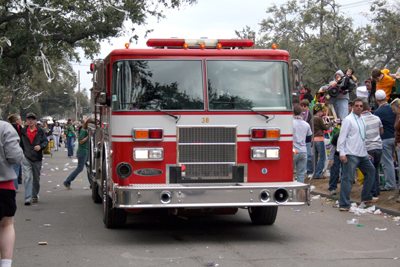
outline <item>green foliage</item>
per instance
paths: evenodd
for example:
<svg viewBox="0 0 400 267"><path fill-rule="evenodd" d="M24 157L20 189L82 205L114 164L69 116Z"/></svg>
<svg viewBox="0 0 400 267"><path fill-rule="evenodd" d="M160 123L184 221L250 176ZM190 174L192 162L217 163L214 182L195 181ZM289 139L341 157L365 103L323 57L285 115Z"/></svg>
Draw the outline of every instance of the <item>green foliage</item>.
<svg viewBox="0 0 400 267"><path fill-rule="evenodd" d="M125 23L129 25L144 25L148 16L163 17L163 10L171 8L179 8L182 4L194 4L197 0L159 0L155 2L140 0L54 0L45 1L41 0L0 0L0 45L2 53L0 59L0 87L2 91L0 95L0 108L3 112L3 117L9 113L10 109L7 103L8 94L2 89L9 88L9 93L17 91L24 87L25 100L35 102L40 97L35 89L43 90L52 86L51 84L45 85L46 81L53 83L56 78L56 73L57 66L46 63L67 60L81 61L76 48L83 49L85 57L93 59L95 55L99 53L100 47L98 42L130 33L133 39L138 39L133 26L128 30L124 28ZM68 84L76 84L76 80L71 76ZM55 87L64 87L62 82ZM7 40L11 41L11 46L7 45ZM18 103L21 107L26 104Z"/></svg>
<svg viewBox="0 0 400 267"><path fill-rule="evenodd" d="M365 37L368 59L367 66L371 69L378 68L380 69L387 68L395 72L399 66L400 58L400 5L398 1L396 6L388 5L386 1L376 1L371 5L372 19L372 26L366 26Z"/></svg>
<svg viewBox="0 0 400 267"><path fill-rule="evenodd" d="M351 17L346 17L340 11L339 7L334 0L291 0L280 6L272 5L266 9L267 17L260 24L261 28L259 37L256 41L255 48L270 48L272 44L277 44L279 49L288 50L292 58L299 59L303 64L304 82L316 91L323 85L331 81L334 73L339 69L345 70L350 67L355 70L355 74L360 80L369 77L373 68L390 68L394 73L399 65L400 57L399 49L400 43L400 4L396 7L386 5L386 1L377 1L371 5L371 25L355 28ZM248 26L241 31L236 31L238 38L247 38L255 32Z"/></svg>

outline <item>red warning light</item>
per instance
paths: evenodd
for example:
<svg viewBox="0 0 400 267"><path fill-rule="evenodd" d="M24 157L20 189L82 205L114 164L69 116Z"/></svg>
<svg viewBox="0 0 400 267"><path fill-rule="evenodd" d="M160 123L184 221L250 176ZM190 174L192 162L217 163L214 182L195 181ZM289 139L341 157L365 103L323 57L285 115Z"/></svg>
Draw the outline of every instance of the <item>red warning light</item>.
<svg viewBox="0 0 400 267"><path fill-rule="evenodd" d="M254 44L253 40L249 39L218 39L218 42L224 47L252 47Z"/></svg>
<svg viewBox="0 0 400 267"><path fill-rule="evenodd" d="M169 47L178 46L182 47L185 43L185 40L183 39L149 39L146 44L150 47L162 47L166 46Z"/></svg>

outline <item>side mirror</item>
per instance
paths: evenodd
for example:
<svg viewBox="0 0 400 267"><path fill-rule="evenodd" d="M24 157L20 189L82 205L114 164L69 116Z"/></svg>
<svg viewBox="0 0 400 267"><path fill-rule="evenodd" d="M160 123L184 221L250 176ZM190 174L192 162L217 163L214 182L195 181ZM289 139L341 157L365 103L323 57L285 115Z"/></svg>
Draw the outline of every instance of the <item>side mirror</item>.
<svg viewBox="0 0 400 267"><path fill-rule="evenodd" d="M298 94L296 95L300 95L300 91L302 90L303 86L303 72L302 63L300 60L296 59L295 59L293 60L292 61L292 90L293 94L295 92Z"/></svg>
<svg viewBox="0 0 400 267"><path fill-rule="evenodd" d="M99 92L99 93L98 97L97 102L101 104L106 104L107 102L107 94L104 92Z"/></svg>

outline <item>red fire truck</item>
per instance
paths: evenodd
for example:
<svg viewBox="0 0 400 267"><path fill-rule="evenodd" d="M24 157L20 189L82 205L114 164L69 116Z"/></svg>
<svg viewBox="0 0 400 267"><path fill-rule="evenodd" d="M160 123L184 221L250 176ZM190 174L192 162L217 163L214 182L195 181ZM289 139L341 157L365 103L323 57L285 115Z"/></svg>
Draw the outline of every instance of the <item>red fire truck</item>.
<svg viewBox="0 0 400 267"><path fill-rule="evenodd" d="M149 39L147 45L153 49L136 49L126 48L113 50L105 59L95 60L91 67L93 72L92 107L96 122L90 127L89 171L93 176L92 197L95 202L104 204L104 222L107 228L116 228L125 224L128 212L139 212L146 209L163 208L176 215L188 212L209 212L217 214L235 214L239 208L247 209L253 224L271 225L275 222L278 206L294 206L308 204L309 196L308 185L293 181L292 143L293 137L292 92L290 88L289 55L287 51L272 49L252 50L253 40L219 39Z"/></svg>

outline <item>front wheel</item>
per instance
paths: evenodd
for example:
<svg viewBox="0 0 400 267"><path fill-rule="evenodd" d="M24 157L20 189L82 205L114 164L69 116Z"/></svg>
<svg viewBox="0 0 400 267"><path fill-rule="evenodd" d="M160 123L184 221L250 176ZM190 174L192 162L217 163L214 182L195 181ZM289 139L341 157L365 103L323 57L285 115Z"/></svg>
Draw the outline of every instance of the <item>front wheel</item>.
<svg viewBox="0 0 400 267"><path fill-rule="evenodd" d="M253 224L258 225L270 225L274 224L275 221L277 216L278 207L276 206L268 206L264 207L249 207L248 210L251 219Z"/></svg>

